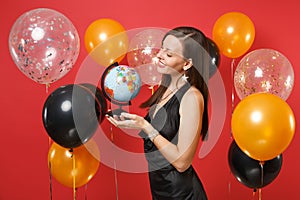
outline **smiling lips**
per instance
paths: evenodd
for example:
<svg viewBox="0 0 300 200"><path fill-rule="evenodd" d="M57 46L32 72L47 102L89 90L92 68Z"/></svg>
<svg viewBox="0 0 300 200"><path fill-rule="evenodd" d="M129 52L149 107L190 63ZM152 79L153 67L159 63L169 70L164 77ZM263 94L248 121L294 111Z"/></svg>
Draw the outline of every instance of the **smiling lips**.
<svg viewBox="0 0 300 200"><path fill-rule="evenodd" d="M165 64L159 61L158 60L157 65L159 68L165 68L167 66Z"/></svg>
<svg viewBox="0 0 300 200"><path fill-rule="evenodd" d="M167 66L156 57L155 58L154 57L152 61L154 65L155 64L157 67L161 68L165 68Z"/></svg>

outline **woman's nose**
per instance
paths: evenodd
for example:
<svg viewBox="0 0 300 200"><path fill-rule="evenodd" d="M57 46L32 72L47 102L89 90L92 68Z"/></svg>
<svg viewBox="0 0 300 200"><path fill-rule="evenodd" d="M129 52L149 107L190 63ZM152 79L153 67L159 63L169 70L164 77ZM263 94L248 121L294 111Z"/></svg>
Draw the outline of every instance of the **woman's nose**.
<svg viewBox="0 0 300 200"><path fill-rule="evenodd" d="M161 59L163 54L163 50L161 49L160 49L157 54L156 57L160 59Z"/></svg>

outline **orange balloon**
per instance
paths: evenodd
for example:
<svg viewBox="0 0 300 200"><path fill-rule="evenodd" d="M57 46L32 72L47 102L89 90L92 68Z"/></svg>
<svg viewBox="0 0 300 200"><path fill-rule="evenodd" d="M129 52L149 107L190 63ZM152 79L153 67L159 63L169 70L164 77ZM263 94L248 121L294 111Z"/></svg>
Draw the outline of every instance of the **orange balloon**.
<svg viewBox="0 0 300 200"><path fill-rule="evenodd" d="M219 48L221 53L230 58L236 58L246 53L251 46L254 40L255 34L255 28L253 23L250 18L246 15L242 13L238 12L230 12L225 14L218 18L214 25L213 30L213 36L212 34L213 39Z"/></svg>
<svg viewBox="0 0 300 200"><path fill-rule="evenodd" d="M273 159L284 151L290 143L294 135L295 129L295 118L292 110L286 102L276 95L269 93L255 93L244 98L236 107L233 112L231 124L233 137L238 145L245 154L254 159L262 161Z"/></svg>
<svg viewBox="0 0 300 200"><path fill-rule="evenodd" d="M99 19L91 23L87 29L85 33L85 39L84 37L85 46L87 51L94 60L99 64L106 67L116 62L120 62L125 56L127 52L128 48L128 37L124 27L118 22L112 19L104 18L103 19Z"/></svg>
<svg viewBox="0 0 300 200"><path fill-rule="evenodd" d="M48 155L48 163L51 174L57 181L66 186L73 188L73 187L77 188L84 185L89 182L96 173L98 169L99 165L100 155L98 147L94 140L91 139L83 145L73 149L72 148L73 152L69 149L61 146L55 143L52 144L49 150Z"/></svg>

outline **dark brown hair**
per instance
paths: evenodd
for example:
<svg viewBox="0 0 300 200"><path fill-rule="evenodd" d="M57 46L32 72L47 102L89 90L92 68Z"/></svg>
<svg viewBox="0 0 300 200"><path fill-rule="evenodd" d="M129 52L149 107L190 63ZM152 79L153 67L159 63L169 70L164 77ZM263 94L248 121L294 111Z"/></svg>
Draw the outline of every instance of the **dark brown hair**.
<svg viewBox="0 0 300 200"><path fill-rule="evenodd" d="M189 84L195 87L202 93L204 100L204 110L203 115L201 135L201 139L203 140L207 139L208 127L209 123L208 110L208 100L209 94L207 85L209 77L209 63L208 44L205 35L199 30L193 27L188 27L178 27L171 30L167 32L163 39L164 40L168 35L172 35L179 39L183 46L183 56L187 59L192 59L193 66L186 70L186 75L188 79ZM158 88L149 99L144 102L139 106L142 108L146 108L158 103L161 99L166 90L170 83L171 79L170 75L163 74L160 86Z"/></svg>

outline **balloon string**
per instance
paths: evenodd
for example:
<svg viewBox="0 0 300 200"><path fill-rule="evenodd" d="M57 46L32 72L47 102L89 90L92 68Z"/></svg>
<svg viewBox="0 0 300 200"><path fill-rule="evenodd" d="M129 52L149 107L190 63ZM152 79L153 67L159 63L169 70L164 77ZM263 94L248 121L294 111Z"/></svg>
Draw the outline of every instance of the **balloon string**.
<svg viewBox="0 0 300 200"><path fill-rule="evenodd" d="M77 188L74 188L73 191L73 200L76 200L76 196Z"/></svg>
<svg viewBox="0 0 300 200"><path fill-rule="evenodd" d="M48 90L50 86L50 83L46 83L45 85L46 93L48 93Z"/></svg>
<svg viewBox="0 0 300 200"><path fill-rule="evenodd" d="M85 194L84 199L87 200L87 194L88 184L86 184L85 187Z"/></svg>
<svg viewBox="0 0 300 200"><path fill-rule="evenodd" d="M233 114L234 108L235 95L234 94L234 71L235 59L232 59L231 66L231 81L232 85L231 90L231 114ZM232 138L232 131L230 131L230 138Z"/></svg>
<svg viewBox="0 0 300 200"><path fill-rule="evenodd" d="M114 158L114 178L115 183L116 195L116 200L120 199L118 197L118 186L117 173L116 168L117 170L116 166L116 162ZM111 124L110 126L111 136L111 140L113 144L114 142L113 129ZM115 156L113 156L114 157L115 159Z"/></svg>
<svg viewBox="0 0 300 200"><path fill-rule="evenodd" d="M116 200L120 199L118 197L118 184L117 177L116 164L115 159L114 162L114 174L116 186Z"/></svg>
<svg viewBox="0 0 300 200"><path fill-rule="evenodd" d="M261 168L261 186L262 188L264 182L263 175L264 177L263 169L264 161L260 161L259 163Z"/></svg>
<svg viewBox="0 0 300 200"><path fill-rule="evenodd" d="M254 200L254 198L256 194L256 188L254 188L253 191L252 196L252 200Z"/></svg>
<svg viewBox="0 0 300 200"><path fill-rule="evenodd" d="M154 92L154 86L150 86L149 89L151 89L151 93L153 96Z"/></svg>
<svg viewBox="0 0 300 200"><path fill-rule="evenodd" d="M228 189L228 197L229 195L228 199L230 199L231 193L231 180L230 179L231 175L231 171L229 171L229 176Z"/></svg>
<svg viewBox="0 0 300 200"><path fill-rule="evenodd" d="M50 195L50 200L52 200L52 179L51 166L51 162L49 162L49 181Z"/></svg>
<svg viewBox="0 0 300 200"><path fill-rule="evenodd" d="M53 196L53 192L52 179L52 169L51 162L48 163L49 171L49 186L50 200L52 200ZM50 139L52 138L48 137L48 149L50 149L52 140ZM46 93L48 93L48 90L49 84L46 84Z"/></svg>
<svg viewBox="0 0 300 200"><path fill-rule="evenodd" d="M52 190L53 192L52 185L52 174L51 170L52 171L51 164L50 160L48 164L49 166L49 186L50 192L49 190L50 194L50 200L52 200ZM48 149L50 149L51 145L51 139L52 138L48 137Z"/></svg>
<svg viewBox="0 0 300 200"><path fill-rule="evenodd" d="M75 179L76 172L75 174L76 170L75 161L75 156L73 148L72 150L72 159L73 163L72 161L73 165L73 171L72 169L73 180L73 199L76 200L76 177Z"/></svg>
<svg viewBox="0 0 300 200"><path fill-rule="evenodd" d="M232 81L231 79L232 84L231 93L232 107L232 112L233 114L234 106L234 102L235 98L234 91L234 71L235 59L232 59L231 66L231 75Z"/></svg>

